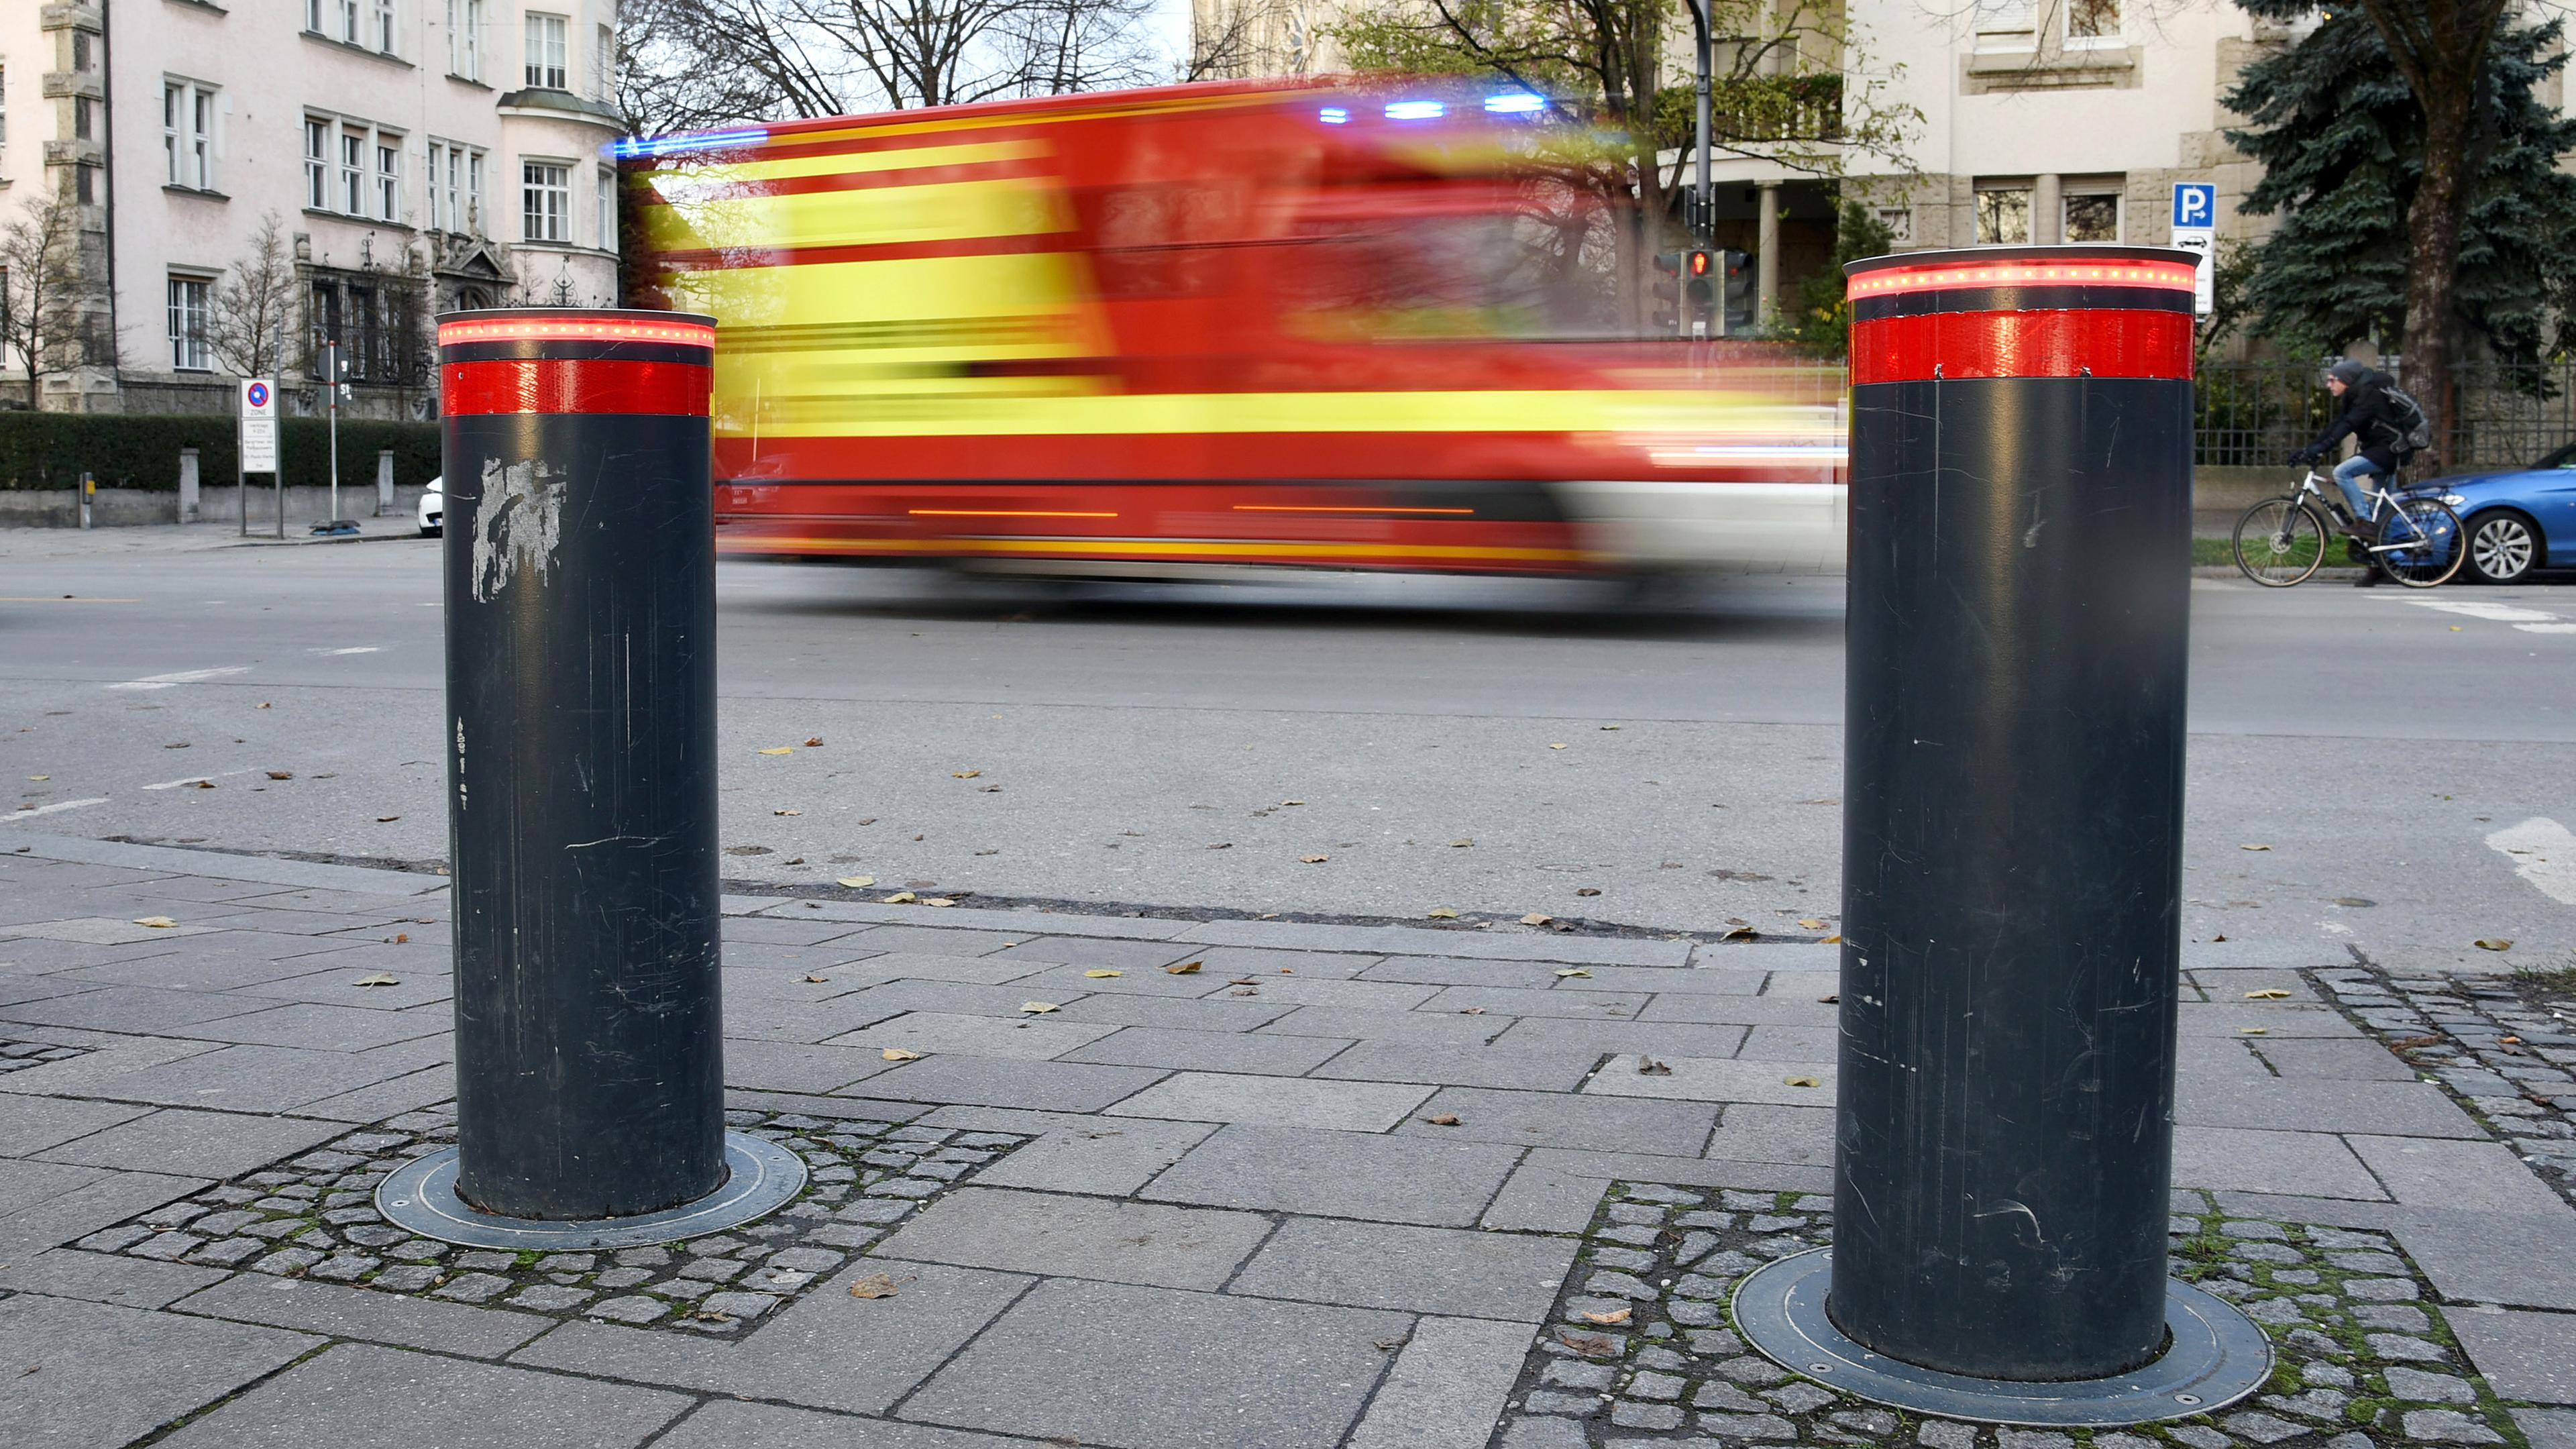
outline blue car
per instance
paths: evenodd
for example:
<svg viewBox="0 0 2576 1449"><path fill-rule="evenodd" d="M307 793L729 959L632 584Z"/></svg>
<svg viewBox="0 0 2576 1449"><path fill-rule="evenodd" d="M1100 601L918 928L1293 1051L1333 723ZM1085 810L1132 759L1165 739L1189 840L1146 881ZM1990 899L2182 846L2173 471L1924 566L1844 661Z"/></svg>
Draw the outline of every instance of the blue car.
<svg viewBox="0 0 2576 1449"><path fill-rule="evenodd" d="M2493 584L2528 582L2536 569L2576 567L2576 443L2545 455L2528 469L2445 477L2438 480L2464 525L2471 543L2462 576Z"/></svg>

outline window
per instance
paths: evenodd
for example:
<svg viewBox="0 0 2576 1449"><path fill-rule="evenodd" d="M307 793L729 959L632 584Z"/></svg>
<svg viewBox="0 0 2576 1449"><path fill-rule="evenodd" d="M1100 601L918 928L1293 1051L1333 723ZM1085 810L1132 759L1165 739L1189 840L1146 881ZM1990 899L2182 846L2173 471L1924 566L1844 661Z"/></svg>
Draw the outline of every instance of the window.
<svg viewBox="0 0 2576 1449"><path fill-rule="evenodd" d="M339 26L336 33L338 38L349 44L359 44L361 39L361 23L360 0L339 0L337 6Z"/></svg>
<svg viewBox="0 0 2576 1449"><path fill-rule="evenodd" d="M596 245L602 250L616 250L618 242L618 230L613 171L601 170L596 175L596 204L597 216Z"/></svg>
<svg viewBox="0 0 2576 1449"><path fill-rule="evenodd" d="M94 135L94 103L90 97L74 97L74 138L81 140L91 140Z"/></svg>
<svg viewBox="0 0 2576 1449"><path fill-rule="evenodd" d="M563 243L568 241L568 215L570 203L569 167L562 163L527 161L523 163L522 193L523 226L522 241L530 242Z"/></svg>
<svg viewBox="0 0 2576 1449"><path fill-rule="evenodd" d="M2116 46L2122 44L2120 0L2065 0L2067 46L2071 49Z"/></svg>
<svg viewBox="0 0 2576 1449"><path fill-rule="evenodd" d="M1973 9L1974 49L1981 52L2002 51L2028 51L2036 48L2036 0L1979 0Z"/></svg>
<svg viewBox="0 0 2576 1449"><path fill-rule="evenodd" d="M488 215L485 184L485 154L479 150L468 153L467 171L468 175L465 222L464 230L473 235L484 235Z"/></svg>
<svg viewBox="0 0 2576 1449"><path fill-rule="evenodd" d="M395 0L375 0L375 49L390 56L398 51Z"/></svg>
<svg viewBox="0 0 2576 1449"><path fill-rule="evenodd" d="M2026 187L1979 189L1976 194L1977 216L1977 245L2027 245L2031 238L2032 192Z"/></svg>
<svg viewBox="0 0 2576 1449"><path fill-rule="evenodd" d="M610 98L615 90L616 56L614 33L609 25L603 24L596 27L593 72L591 77L592 93L595 98L605 100Z"/></svg>
<svg viewBox="0 0 2576 1449"><path fill-rule="evenodd" d="M167 282L167 324L171 364L175 370L204 371L211 367L206 333L210 284L205 278L174 276Z"/></svg>
<svg viewBox="0 0 2576 1449"><path fill-rule="evenodd" d="M2063 201L2062 240L2069 243L2115 243L2121 239L2120 197L2114 193L2067 195Z"/></svg>
<svg viewBox="0 0 2576 1449"><path fill-rule="evenodd" d="M1909 208L1880 208L1877 213L1878 220L1889 232L1892 242L1899 244L1910 243L1913 239L1913 211Z"/></svg>
<svg viewBox="0 0 2576 1449"><path fill-rule="evenodd" d="M77 204L86 205L95 204L97 194L96 175L100 167L88 164L77 164L75 168L75 198Z"/></svg>
<svg viewBox="0 0 2576 1449"><path fill-rule="evenodd" d="M364 164L367 134L363 128L344 128L340 137L340 212L355 216L364 216L365 186Z"/></svg>
<svg viewBox="0 0 2576 1449"><path fill-rule="evenodd" d="M329 143L330 123L320 118L306 117L305 122L304 162L306 179L305 207L312 210L327 210L329 206Z"/></svg>
<svg viewBox="0 0 2576 1449"><path fill-rule="evenodd" d="M213 190L215 185L213 162L215 91L194 82L165 82L164 113L166 175L168 185L199 190Z"/></svg>
<svg viewBox="0 0 2576 1449"><path fill-rule="evenodd" d="M325 32L325 17L328 0L306 0L305 9L305 30L318 34Z"/></svg>
<svg viewBox="0 0 2576 1449"><path fill-rule="evenodd" d="M529 12L525 17L525 83L526 87L562 90L568 88L566 45L567 22L564 16Z"/></svg>
<svg viewBox="0 0 2576 1449"><path fill-rule="evenodd" d="M401 221L401 137L379 134L375 148L375 164L374 181L377 219L390 223Z"/></svg>
<svg viewBox="0 0 2576 1449"><path fill-rule="evenodd" d="M481 41L485 0L446 0L448 36L448 69L451 74L479 82L482 78Z"/></svg>

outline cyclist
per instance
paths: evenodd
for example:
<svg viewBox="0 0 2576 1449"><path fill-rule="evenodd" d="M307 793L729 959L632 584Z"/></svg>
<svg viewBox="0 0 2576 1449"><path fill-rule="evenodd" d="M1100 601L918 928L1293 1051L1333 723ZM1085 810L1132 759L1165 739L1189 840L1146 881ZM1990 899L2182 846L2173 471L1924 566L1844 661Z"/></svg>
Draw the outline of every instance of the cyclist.
<svg viewBox="0 0 2576 1449"><path fill-rule="evenodd" d="M2357 361L2343 358L2328 367L2325 380L2328 390L2343 403L2342 412L2315 442L2291 455L2291 462L2308 465L2320 460L2334 444L2351 435L2359 449L2333 469L2333 476L2346 504L2330 504L2343 531L2366 542L2375 540L2377 529L2368 521L2371 511L2359 480L2371 474L2379 491L2386 491L2407 454L2406 428L2389 394L2395 379ZM2356 586L2369 587L2378 581L2376 569L2365 569Z"/></svg>

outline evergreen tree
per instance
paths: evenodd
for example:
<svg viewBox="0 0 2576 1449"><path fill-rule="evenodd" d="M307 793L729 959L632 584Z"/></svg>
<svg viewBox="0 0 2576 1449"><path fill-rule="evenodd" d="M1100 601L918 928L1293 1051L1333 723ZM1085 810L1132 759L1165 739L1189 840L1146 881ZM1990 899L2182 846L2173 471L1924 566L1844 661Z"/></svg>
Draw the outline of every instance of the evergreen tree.
<svg viewBox="0 0 2576 1449"><path fill-rule="evenodd" d="M2228 137L2265 169L2243 206L2251 214L2281 213L2282 225L2258 247L2246 298L2255 331L2302 350L2324 351L2372 334L2413 354L2430 349L2405 336L2413 252L2408 225L2427 155L2424 114L2374 22L2360 11L2337 10L2297 43L2246 67L2225 103L2250 123ZM2455 334L2480 336L2497 357L2528 361L2576 336L2566 309L2576 293L2576 178L2558 171L2558 158L2576 149L2576 124L2543 103L2537 92L2564 64L2559 21L2499 30L2480 81L2465 161L2467 194L2450 302ZM2257 17L2288 23L2312 13L2304 0L2236 0Z"/></svg>

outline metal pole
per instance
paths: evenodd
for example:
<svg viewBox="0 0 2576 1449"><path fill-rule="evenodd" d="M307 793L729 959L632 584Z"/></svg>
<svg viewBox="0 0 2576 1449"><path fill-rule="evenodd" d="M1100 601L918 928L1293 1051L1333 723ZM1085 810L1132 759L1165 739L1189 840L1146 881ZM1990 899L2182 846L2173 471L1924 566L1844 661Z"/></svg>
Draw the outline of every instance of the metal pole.
<svg viewBox="0 0 2576 1449"><path fill-rule="evenodd" d="M1691 8L1695 25L1695 211L1694 240L1704 247L1713 246L1713 199L1711 177L1713 41L1709 0L1692 0ZM1719 309L1721 329L1725 303L1721 293Z"/></svg>
<svg viewBox="0 0 2576 1449"><path fill-rule="evenodd" d="M85 470L80 474L79 511L79 527L85 531L92 527L92 502L94 491L93 475Z"/></svg>
<svg viewBox="0 0 2576 1449"><path fill-rule="evenodd" d="M234 410L236 429L236 489L240 515L239 536L247 538L248 508L248 472L239 466L243 457L244 432L245 424L240 402L237 398Z"/></svg>
<svg viewBox="0 0 2576 1449"><path fill-rule="evenodd" d="M1853 263L1852 422L1837 1192L1829 1313L1838 1330L1884 1357L1951 1373L2019 1382L2126 1374L2156 1357L2167 1330L2168 1197L2175 1062L2192 470L2192 256L2163 248L2037 247L1911 254ZM2052 281L2080 262L2086 281Z"/></svg>
<svg viewBox="0 0 2576 1449"><path fill-rule="evenodd" d="M460 1160L455 1194L483 1213L562 1222L627 1217L691 1203L727 1183L721 1088L710 417L712 319L657 312L515 309L451 314L439 320L444 435L447 737Z"/></svg>
<svg viewBox="0 0 2576 1449"><path fill-rule="evenodd" d="M340 516L337 503L338 475L336 440L336 422L340 399L340 379L341 371L336 338L325 343L328 350L326 365L328 384L328 427L330 526L336 530Z"/></svg>

